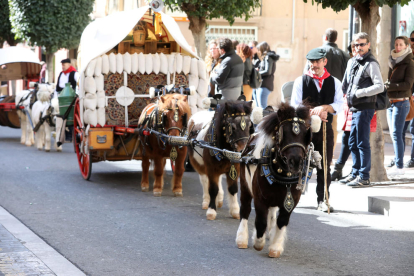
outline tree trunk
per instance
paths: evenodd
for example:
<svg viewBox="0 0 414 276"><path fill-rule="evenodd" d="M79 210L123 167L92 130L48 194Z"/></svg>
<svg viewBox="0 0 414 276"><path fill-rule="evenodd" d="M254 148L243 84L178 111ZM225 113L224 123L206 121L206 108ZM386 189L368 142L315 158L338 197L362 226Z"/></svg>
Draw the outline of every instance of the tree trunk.
<svg viewBox="0 0 414 276"><path fill-rule="evenodd" d="M47 72L47 77L46 82L53 83L55 82L54 77L53 67L54 63L54 53L46 53Z"/></svg>
<svg viewBox="0 0 414 276"><path fill-rule="evenodd" d="M389 181L386 172L384 165L384 138L381 121L380 119L381 115L385 110L377 111L377 128L375 133L370 133L371 159L371 165L370 178L371 182L380 182ZM362 24L362 31L367 33L370 38L371 47L370 48L374 56L377 56L377 32L376 28L380 21L379 7L374 0L365 4L359 4L354 6L356 10L359 14L361 18Z"/></svg>
<svg viewBox="0 0 414 276"><path fill-rule="evenodd" d="M206 29L206 22L205 18L201 17L198 17L188 16L190 22L189 27L192 33L194 39L196 50L197 55L203 59L205 58L207 48L206 45L205 33Z"/></svg>

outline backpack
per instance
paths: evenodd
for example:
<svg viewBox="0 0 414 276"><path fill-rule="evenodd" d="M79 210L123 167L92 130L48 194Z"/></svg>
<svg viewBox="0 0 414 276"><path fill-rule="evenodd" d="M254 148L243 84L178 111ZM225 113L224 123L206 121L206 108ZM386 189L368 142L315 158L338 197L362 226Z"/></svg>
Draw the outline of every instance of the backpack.
<svg viewBox="0 0 414 276"><path fill-rule="evenodd" d="M256 89L261 87L262 82L262 78L259 72L254 68L253 67L252 72L250 78L250 84L249 84L251 88Z"/></svg>

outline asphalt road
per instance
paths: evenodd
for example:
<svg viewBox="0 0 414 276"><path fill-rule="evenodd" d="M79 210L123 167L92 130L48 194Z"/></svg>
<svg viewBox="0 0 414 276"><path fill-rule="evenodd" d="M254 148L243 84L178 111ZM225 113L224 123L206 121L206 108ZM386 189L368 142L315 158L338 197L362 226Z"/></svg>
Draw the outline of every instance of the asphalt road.
<svg viewBox="0 0 414 276"><path fill-rule="evenodd" d="M301 204L292 214L288 230L288 240L284 254L278 259L267 258L267 245L261 253L254 250L250 240L249 249L238 250L235 243L238 221L229 217L227 203L219 210L216 221L206 221L205 210L201 209L201 187L197 173L185 173L183 185L184 198L174 198L170 189L172 173L167 170L163 195L160 199L152 196L152 186L148 194L140 191L140 162L106 162L93 164L91 181L85 181L81 176L72 145L64 144L62 153L52 151L48 153L39 151L33 147L29 148L19 143L20 130L0 127L0 205L7 210L88 275L315 275L414 275L414 232L401 229L389 229L381 226L382 218L344 212L331 216L316 211L313 205L313 192L303 197L305 204ZM254 217L254 210L249 221L249 235L251 236Z"/></svg>

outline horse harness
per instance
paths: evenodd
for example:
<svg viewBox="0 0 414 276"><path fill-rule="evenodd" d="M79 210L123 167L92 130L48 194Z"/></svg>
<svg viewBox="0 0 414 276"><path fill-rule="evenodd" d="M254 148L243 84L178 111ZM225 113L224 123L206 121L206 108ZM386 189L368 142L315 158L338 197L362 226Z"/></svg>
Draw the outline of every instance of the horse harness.
<svg viewBox="0 0 414 276"><path fill-rule="evenodd" d="M284 202L284 207L289 213L293 210L295 203L291 191L292 185L296 185L296 189L303 191L305 186L312 175L313 165L310 169L310 162L312 158L314 148L312 143L306 147L301 143L292 142L282 147L281 146L283 139L283 125L292 122L292 132L296 135L300 135L300 124L305 125L305 121L296 116L292 118L282 121L279 125L275 127L275 134L272 138L275 142L273 147L266 145L261 152L261 156L259 159L253 158L246 158L245 161L246 165L260 165L260 176L264 177L270 185L276 184L286 186L287 192ZM286 158L283 154L285 150L292 147L299 147L305 152L305 158L303 159L302 170L297 174L292 175L291 171L284 172L280 166L275 172L274 164L277 164L277 157L279 156L289 169L289 165ZM247 166L248 171L250 172L249 166Z"/></svg>
<svg viewBox="0 0 414 276"><path fill-rule="evenodd" d="M222 122L224 132L223 136L226 137L226 143L230 144L231 148L236 152L236 142L243 140L248 140L251 135L234 139L233 135L232 122L236 117L241 117L241 121L239 126L243 132L247 126L247 123L250 122L250 117L245 113L234 113L232 114L226 113ZM229 173L230 178L233 180L237 180L237 171L232 160L218 151L213 149L209 149L210 155L215 157L219 162L225 158L229 159L232 164ZM215 120L215 115L212 120L209 128L207 133L207 142L213 146L213 147L217 147L216 118ZM254 128L252 124L251 127L250 134L254 133ZM216 113L219 108L217 105Z"/></svg>
<svg viewBox="0 0 414 276"><path fill-rule="evenodd" d="M183 123L183 127L181 128L173 126L167 129L165 127L168 118L166 113L173 110L174 112L173 120L178 123L179 119L179 108L177 104L178 100L179 99L175 99L175 105L171 108L161 109L157 106L145 119L141 125L147 124L150 128L153 128L162 134L169 135L169 132L173 130L178 130L181 138L187 134L187 122L188 114L184 113L181 117ZM165 150L167 143L167 138L162 136L157 136L158 146L159 144L160 149ZM172 147L170 154L170 159L174 162L178 155L176 148ZM145 145L151 147L148 143L148 136L144 136L145 142L144 140Z"/></svg>

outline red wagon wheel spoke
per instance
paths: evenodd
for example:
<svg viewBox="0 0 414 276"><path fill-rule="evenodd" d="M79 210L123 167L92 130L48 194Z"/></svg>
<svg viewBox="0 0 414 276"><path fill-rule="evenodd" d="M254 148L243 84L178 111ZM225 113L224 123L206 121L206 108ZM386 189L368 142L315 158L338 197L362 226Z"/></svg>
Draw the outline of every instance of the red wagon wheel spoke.
<svg viewBox="0 0 414 276"><path fill-rule="evenodd" d="M85 137L85 131L82 127L82 124L80 118L80 112L79 99L77 99L75 103L74 116L74 132L73 143L77 157L80 170L82 175L85 180L89 180L91 174L92 166L91 157L91 153L85 154L83 148L81 151L82 142Z"/></svg>

